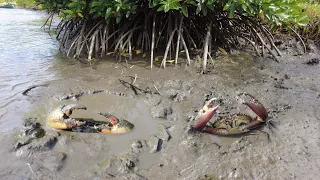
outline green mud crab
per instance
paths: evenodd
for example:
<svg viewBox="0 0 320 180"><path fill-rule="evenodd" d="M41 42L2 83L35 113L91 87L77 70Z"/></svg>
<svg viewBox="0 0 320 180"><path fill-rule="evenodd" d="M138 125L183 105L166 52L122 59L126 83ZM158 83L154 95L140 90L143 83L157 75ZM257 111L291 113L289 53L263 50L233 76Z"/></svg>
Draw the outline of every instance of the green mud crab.
<svg viewBox="0 0 320 180"><path fill-rule="evenodd" d="M58 130L73 130L79 128L95 129L96 130L103 133L110 134L115 134L124 133L128 132L132 130L134 126L133 124L125 120L120 120L114 116L110 114L106 113L98 113L103 116L106 117L109 122L89 120L79 120L69 117L75 109L76 110L82 109L83 110L88 110L85 106L77 104L70 104L68 105L63 105L54 110L53 112L49 114L47 118L47 122L48 126Z"/></svg>
<svg viewBox="0 0 320 180"><path fill-rule="evenodd" d="M256 129L267 122L266 120L268 116L267 111L261 103L248 93L243 93L237 94L237 99L243 104L247 105L258 117L253 118L248 115L240 113L235 114L227 116L222 116L217 119L212 125L207 125L207 124L213 116L219 107L219 104L213 107L213 101L217 99L215 98L210 99L199 112L200 117L197 121L193 128L197 130L211 134L218 135L226 136L231 135L237 135L247 133L251 131Z"/></svg>

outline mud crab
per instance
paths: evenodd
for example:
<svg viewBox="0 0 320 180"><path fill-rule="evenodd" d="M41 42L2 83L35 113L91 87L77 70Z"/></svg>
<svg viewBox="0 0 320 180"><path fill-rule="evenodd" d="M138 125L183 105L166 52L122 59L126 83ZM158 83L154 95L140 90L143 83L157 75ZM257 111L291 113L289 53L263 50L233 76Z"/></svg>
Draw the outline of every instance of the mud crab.
<svg viewBox="0 0 320 180"><path fill-rule="evenodd" d="M243 92L237 95L238 100L243 104L247 105L258 117L253 118L250 116L245 114L239 113L227 116L219 117L211 126L207 125L207 124L213 116L219 107L219 104L213 107L213 101L217 99L215 98L210 99L199 112L199 118L194 126L194 129L204 132L216 135L220 135L224 136L229 135L237 135L249 132L259 127L265 123L267 119L268 115L267 111L261 103L248 93ZM243 99L246 98L247 100Z"/></svg>
<svg viewBox="0 0 320 180"><path fill-rule="evenodd" d="M128 132L133 129L134 125L126 120L120 120L114 116L110 114L106 113L98 113L102 115L107 118L109 122L96 121L92 120L78 120L70 117L73 111L81 109L84 110L88 110L85 106L77 104L70 104L68 105L62 105L49 114L47 118L47 122L48 126L58 130L70 130L80 132L102 132L108 134L115 134L124 133Z"/></svg>
<svg viewBox="0 0 320 180"><path fill-rule="evenodd" d="M77 104L71 104L67 105L62 105L49 114L47 118L47 125L55 129L62 130L69 130L75 127L81 126L85 124L87 123L84 121L80 121L73 118L70 118L71 115L74 110L78 110L80 109L87 110L87 108L85 106Z"/></svg>
<svg viewBox="0 0 320 180"><path fill-rule="evenodd" d="M131 131L134 127L134 125L128 121L123 119L119 119L112 115L108 113L98 113L101 115L107 118L110 122L106 124L103 124L95 125L95 128L99 131L103 133L110 134L116 134L125 133Z"/></svg>

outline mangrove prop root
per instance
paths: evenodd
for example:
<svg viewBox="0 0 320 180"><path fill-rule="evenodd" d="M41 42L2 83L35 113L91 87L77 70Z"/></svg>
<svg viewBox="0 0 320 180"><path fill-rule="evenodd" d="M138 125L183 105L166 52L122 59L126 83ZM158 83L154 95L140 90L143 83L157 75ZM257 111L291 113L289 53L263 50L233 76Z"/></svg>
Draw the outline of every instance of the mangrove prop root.
<svg viewBox="0 0 320 180"><path fill-rule="evenodd" d="M156 18L156 14L154 14L153 17L152 29L152 33L151 48L151 57L150 64L152 70L153 67L154 51L155 39L155 28L156 22L155 24Z"/></svg>
<svg viewBox="0 0 320 180"><path fill-rule="evenodd" d="M150 65L152 70L155 64L155 53L158 50L164 50L163 58L159 65L164 68L166 67L167 58L173 58L176 66L178 63L179 53L184 50L186 57L186 64L191 65L191 57L200 52L203 56L202 68L204 73L206 71L207 61L209 55L210 55L220 47L224 49L241 48L240 46L243 42L251 47L260 56L265 56L265 51L270 53L277 62L279 61L277 55L282 56L279 50L275 45L273 37L266 27L251 19L237 14L232 18L228 17L228 13L213 13L205 17L185 17L178 13L173 12L167 13L148 10L149 11L132 16L130 21L121 20L119 24L113 19L107 24L104 18L95 18L91 17L85 18L79 18L68 20L62 20L57 27L57 38L60 42L60 50L66 53L67 56L78 58L84 57L89 60L107 55L113 55L120 61L124 56L126 61L132 59L136 55L150 53ZM45 24L50 24L51 16L50 15ZM306 49L301 37L297 35L300 40Z"/></svg>
<svg viewBox="0 0 320 180"><path fill-rule="evenodd" d="M292 28L290 27L288 28L294 32L294 33L298 38L301 42L304 48L304 53L306 53L307 49L306 51L306 46L300 35Z"/></svg>
<svg viewBox="0 0 320 180"><path fill-rule="evenodd" d="M178 36L176 50L175 61L175 65L177 65L179 52L180 50L180 41L181 37L182 25L183 21L183 17L182 15L180 22L178 33Z"/></svg>
<svg viewBox="0 0 320 180"><path fill-rule="evenodd" d="M210 33L212 24L211 22L210 24L207 28L207 32L205 40L204 48L203 61L203 73L206 73L206 69L208 54L208 46L210 37Z"/></svg>

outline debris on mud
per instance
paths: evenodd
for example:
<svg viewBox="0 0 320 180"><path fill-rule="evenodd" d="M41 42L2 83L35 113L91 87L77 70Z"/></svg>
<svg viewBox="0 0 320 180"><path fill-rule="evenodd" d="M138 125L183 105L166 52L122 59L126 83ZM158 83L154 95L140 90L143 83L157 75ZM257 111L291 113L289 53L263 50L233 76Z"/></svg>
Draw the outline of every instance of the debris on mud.
<svg viewBox="0 0 320 180"><path fill-rule="evenodd" d="M19 155L23 155L32 153L35 151L46 151L52 149L55 145L57 141L57 138L60 134L56 132L48 133L43 129L41 124L37 122L37 118L29 118L27 119L26 120L25 125L22 131L22 133L19 140L14 147L17 153L15 154Z"/></svg>
<svg viewBox="0 0 320 180"><path fill-rule="evenodd" d="M320 61L320 59L318 58L313 58L308 61L303 64L312 65L318 65Z"/></svg>
<svg viewBox="0 0 320 180"><path fill-rule="evenodd" d="M29 95L28 94L28 92L35 88L40 87L47 87L50 85L48 84L40 84L38 85L34 85L29 87L21 93L25 96Z"/></svg>
<svg viewBox="0 0 320 180"><path fill-rule="evenodd" d="M102 90L103 89L97 89L99 90L94 90L84 91L77 93L71 93L63 95L56 95L54 98L61 101L68 100L75 100L75 101L79 100L79 98L85 95L90 94L106 93L112 95L126 97L128 97L128 95L120 92L116 92L110 91L106 89Z"/></svg>
<svg viewBox="0 0 320 180"><path fill-rule="evenodd" d="M173 113L173 109L170 107L165 107L161 105L157 106L156 106L151 109L151 111L152 117L156 118L167 119L167 116L171 115Z"/></svg>

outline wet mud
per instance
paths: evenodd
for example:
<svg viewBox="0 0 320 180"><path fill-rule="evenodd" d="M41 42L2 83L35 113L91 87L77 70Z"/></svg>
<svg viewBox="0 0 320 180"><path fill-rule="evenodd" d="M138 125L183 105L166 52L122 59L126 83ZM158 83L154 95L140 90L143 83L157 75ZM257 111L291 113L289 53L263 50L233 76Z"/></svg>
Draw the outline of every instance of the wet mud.
<svg viewBox="0 0 320 180"><path fill-rule="evenodd" d="M133 61L127 68L125 64L97 60L91 67L75 60L66 59L52 67L59 73L59 78L46 82L45 86L35 85L24 91L26 96L17 106L22 107L24 101L30 104L24 116L14 122L21 123L19 127L3 134L0 140L7 148L0 148L1 163L0 168L0 179L171 179L318 179L320 163L319 157L320 137L320 76L319 53L316 48L309 48L306 54L300 53L301 48L298 42L293 46L279 41L277 45L289 52L295 52L299 49L298 54L284 54L279 64L269 58L255 57L245 53L219 57L210 65L208 74L200 75L195 61L193 67L187 67L182 64L178 67L170 66L165 69L149 69L148 63L141 61ZM216 136L190 130L197 119L198 112L207 100L216 97L222 101L221 106L212 121L219 116L240 112L253 116L257 116L246 107L238 104L235 97L238 92L248 92L256 97L268 110L270 118L277 128L271 129L266 127L245 135L228 137ZM98 112L106 112L127 120L134 124L134 129L126 134L111 135L100 133L56 131L46 125L46 116L58 106L72 103L86 105L87 110L74 111L72 118L106 121ZM8 119L16 117L9 114Z"/></svg>

